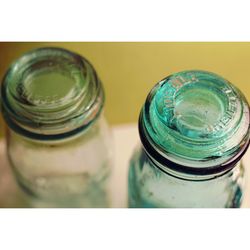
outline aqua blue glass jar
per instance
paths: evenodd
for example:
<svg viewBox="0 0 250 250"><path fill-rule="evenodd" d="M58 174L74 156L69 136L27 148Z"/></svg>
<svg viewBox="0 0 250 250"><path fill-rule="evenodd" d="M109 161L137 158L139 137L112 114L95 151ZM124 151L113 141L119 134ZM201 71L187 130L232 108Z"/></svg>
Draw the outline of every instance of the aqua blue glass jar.
<svg viewBox="0 0 250 250"><path fill-rule="evenodd" d="M240 160L248 148L249 142L249 106L243 94L229 82L216 74L204 71L184 71L169 76L156 84L149 94L142 109L139 120L139 132L142 145L136 149L130 162L129 177L129 207L216 207L220 208L229 207L240 207L244 193L245 167Z"/></svg>
<svg viewBox="0 0 250 250"><path fill-rule="evenodd" d="M104 100L104 91L100 80L94 68L85 58L68 50L57 48L41 48L24 54L12 64L4 77L1 92L1 103L3 115L7 125L7 152L10 164L17 181L24 193L25 203L32 207L111 207L110 192L110 177L112 166L112 150L109 131L103 112Z"/></svg>

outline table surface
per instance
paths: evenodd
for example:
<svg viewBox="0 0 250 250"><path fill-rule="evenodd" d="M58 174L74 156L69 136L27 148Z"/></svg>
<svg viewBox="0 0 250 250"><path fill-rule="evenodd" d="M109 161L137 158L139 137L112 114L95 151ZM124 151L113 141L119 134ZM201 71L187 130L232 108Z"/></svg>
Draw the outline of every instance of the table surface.
<svg viewBox="0 0 250 250"><path fill-rule="evenodd" d="M136 145L139 144L139 138L136 124L128 124L124 125L115 126L112 128L113 142L114 140L115 162L111 181L112 189L112 207L119 208L127 207L127 180L128 168L129 160ZM12 175L11 170L8 164L6 157L5 148L5 144L3 140L0 143L0 207L20 207L21 192L18 187ZM246 190L242 206L245 208L250 207L250 181L246 181ZM248 150L243 160L249 163L250 155L250 150ZM246 178L250 180L250 171L246 168Z"/></svg>

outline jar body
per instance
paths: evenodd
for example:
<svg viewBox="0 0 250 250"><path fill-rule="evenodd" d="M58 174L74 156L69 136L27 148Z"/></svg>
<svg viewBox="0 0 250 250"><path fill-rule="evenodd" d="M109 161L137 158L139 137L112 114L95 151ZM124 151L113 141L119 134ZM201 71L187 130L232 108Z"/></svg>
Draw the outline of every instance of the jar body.
<svg viewBox="0 0 250 250"><path fill-rule="evenodd" d="M100 116L87 127L73 136L62 139L41 141L29 138L16 133L12 129L8 129L7 138L7 150L10 163L12 167L18 183L26 195L31 207L110 207L109 188L109 178L111 169L112 161L111 157L112 153L108 128L104 117Z"/></svg>
<svg viewBox="0 0 250 250"><path fill-rule="evenodd" d="M138 147L135 151L130 162L129 177L129 207L160 208L160 207L171 208L216 208L239 207L241 206L245 180L244 173L244 165L240 162L231 170L224 174L213 178L199 180L199 178L189 179L182 178L181 175L174 176L156 166L141 147Z"/></svg>

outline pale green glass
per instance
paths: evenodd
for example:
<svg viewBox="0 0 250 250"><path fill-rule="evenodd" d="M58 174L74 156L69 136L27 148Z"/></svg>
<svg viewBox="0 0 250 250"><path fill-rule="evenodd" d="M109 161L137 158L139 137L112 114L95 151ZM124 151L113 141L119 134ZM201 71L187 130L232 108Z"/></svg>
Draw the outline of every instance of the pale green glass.
<svg viewBox="0 0 250 250"><path fill-rule="evenodd" d="M184 71L170 76L159 82L150 92L141 113L139 124L140 135L144 149L137 149L132 157L129 175L129 206L134 207L239 207L242 201L244 177L244 166L239 162L249 144L249 106L244 96L239 90L226 80L215 74L203 71Z"/></svg>
<svg viewBox="0 0 250 250"><path fill-rule="evenodd" d="M29 52L12 64L3 81L2 90L2 110L8 126L7 135L7 149L9 160L18 183L26 195L30 206L35 207L106 207L110 206L109 178L112 164L112 154L108 127L102 112L104 101L104 95L101 83L93 67L86 59L72 52L57 48L43 48Z"/></svg>

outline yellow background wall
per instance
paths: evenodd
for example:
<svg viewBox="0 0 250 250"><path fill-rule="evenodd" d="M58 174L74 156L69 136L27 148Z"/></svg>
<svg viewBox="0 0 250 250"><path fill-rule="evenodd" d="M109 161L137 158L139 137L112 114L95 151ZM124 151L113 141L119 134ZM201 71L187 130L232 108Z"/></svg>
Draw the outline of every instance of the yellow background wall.
<svg viewBox="0 0 250 250"><path fill-rule="evenodd" d="M28 50L44 46L59 46L79 53L88 59L94 66L103 83L106 95L106 104L105 108L108 121L113 124L137 122L139 112L148 92L155 83L171 73L189 69L201 69L211 71L220 74L240 88L250 102L250 43L183 43L165 42L157 43L147 42L127 43L121 42L117 43L109 42L57 43L28 43L0 43L0 78L2 79L4 73L7 69L9 64ZM3 122L0 118L0 134L2 134L3 126Z"/></svg>

